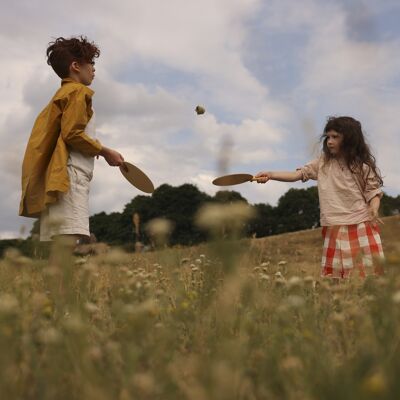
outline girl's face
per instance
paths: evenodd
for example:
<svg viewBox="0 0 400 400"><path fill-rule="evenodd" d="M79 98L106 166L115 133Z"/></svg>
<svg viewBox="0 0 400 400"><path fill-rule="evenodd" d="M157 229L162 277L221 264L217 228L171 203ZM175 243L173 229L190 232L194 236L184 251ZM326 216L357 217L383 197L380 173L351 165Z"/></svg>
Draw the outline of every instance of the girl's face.
<svg viewBox="0 0 400 400"><path fill-rule="evenodd" d="M326 144L331 155L336 156L340 154L342 144L343 140L343 134L337 132L333 130L326 132Z"/></svg>

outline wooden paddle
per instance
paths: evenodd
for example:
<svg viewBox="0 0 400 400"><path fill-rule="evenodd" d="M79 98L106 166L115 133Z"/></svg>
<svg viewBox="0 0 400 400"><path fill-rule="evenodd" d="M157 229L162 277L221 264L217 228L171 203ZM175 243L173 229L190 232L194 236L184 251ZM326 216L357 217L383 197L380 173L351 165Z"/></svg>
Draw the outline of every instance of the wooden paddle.
<svg viewBox="0 0 400 400"><path fill-rule="evenodd" d="M219 186L228 186L240 184L247 182L257 181L257 178L250 174L232 174L223 176L217 178L212 181L213 184Z"/></svg>
<svg viewBox="0 0 400 400"><path fill-rule="evenodd" d="M146 193L154 193L154 186L152 182L146 174L134 165L128 162L124 162L124 164L119 167L122 174L130 183L138 189Z"/></svg>

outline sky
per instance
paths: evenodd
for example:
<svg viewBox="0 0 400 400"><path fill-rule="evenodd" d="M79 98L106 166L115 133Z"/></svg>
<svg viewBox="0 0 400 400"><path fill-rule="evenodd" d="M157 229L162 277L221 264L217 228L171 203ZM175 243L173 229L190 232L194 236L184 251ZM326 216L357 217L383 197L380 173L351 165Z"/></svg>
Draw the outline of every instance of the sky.
<svg viewBox="0 0 400 400"><path fill-rule="evenodd" d="M384 178L384 191L392 196L400 193L400 164L398 160L400 137L397 118L400 108L400 2L396 0L168 0L97 0L58 2L47 0L20 0L12 2L1 0L0 45L2 78L0 82L0 173L2 206L0 210L0 238L20 237L29 233L33 219L18 217L22 160L34 120L60 86L60 80L46 63L45 51L49 42L58 37L85 35L100 47L101 55L96 62L96 77L91 87L95 92L93 103L96 114L97 136L104 145L120 152L126 160L138 166L150 176L156 187L164 183L176 185L190 182L211 195L218 189L210 181L221 173L256 173L263 170L293 170L317 156L320 148L319 139L328 115L349 115L361 121L366 136ZM101 159L96 161L90 196L91 213L121 211L126 203L140 193L123 178L119 170ZM300 188L316 184L269 182L265 185L250 183L233 187L252 203L268 203L272 205L291 187ZM206 114L199 116L193 111L198 103L206 108Z"/></svg>

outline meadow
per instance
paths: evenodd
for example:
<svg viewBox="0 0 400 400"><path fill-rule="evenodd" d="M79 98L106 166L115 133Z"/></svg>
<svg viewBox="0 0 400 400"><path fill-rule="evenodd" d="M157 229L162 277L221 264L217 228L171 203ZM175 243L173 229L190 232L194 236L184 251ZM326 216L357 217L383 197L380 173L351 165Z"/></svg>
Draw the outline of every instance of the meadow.
<svg viewBox="0 0 400 400"><path fill-rule="evenodd" d="M386 217L382 232L386 261L384 276L342 281L320 278L321 230L317 229L257 239L240 239L235 222L224 236L219 235L218 220L209 216L208 224L200 219L199 223L207 226L212 236L209 243L195 247L169 248L160 243L157 251L145 253L126 253L116 248L97 256L77 257L67 253L61 243L54 243L51 261L25 257L10 248L0 262L0 392L2 399L83 399L87 400L170 399L217 400L294 399L400 399L400 216Z"/></svg>

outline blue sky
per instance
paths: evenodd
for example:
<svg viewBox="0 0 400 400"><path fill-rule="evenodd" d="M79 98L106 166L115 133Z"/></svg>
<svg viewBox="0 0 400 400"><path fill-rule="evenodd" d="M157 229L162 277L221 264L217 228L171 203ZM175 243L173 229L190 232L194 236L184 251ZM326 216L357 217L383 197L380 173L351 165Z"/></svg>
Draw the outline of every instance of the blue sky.
<svg viewBox="0 0 400 400"><path fill-rule="evenodd" d="M257 172L261 170L294 169L314 157L318 151L318 139L328 115L351 115L361 121L385 179L385 191L395 196L400 193L400 164L397 159L400 145L397 118L400 102L399 87L400 55L400 3L396 0L377 1L367 0L332 1L314 0L205 0L201 2L183 0L113 1L71 1L66 5L44 0L33 3L26 0L3 4L0 19L0 50L3 55L0 100L1 165L2 199L0 237L17 237L23 224L30 230L31 220L17 216L20 191L20 173L22 158L34 119L58 88L59 80L45 62L45 47L53 37L83 34L100 45L102 53L96 65L96 79L93 85L98 137L104 144L121 152L127 160L136 164L149 174L157 186L163 183L177 185L190 181L211 194L217 189L210 182L217 175L222 143L228 139L233 145L227 156L229 172ZM90 202L92 212L121 210L128 201L139 193L127 184L116 169L99 160L96 164ZM289 184L272 182L266 185L247 184L236 188L252 203L265 202L275 204L278 198L291 187L304 187L303 183ZM204 105L208 112L198 117L193 110L198 103Z"/></svg>

